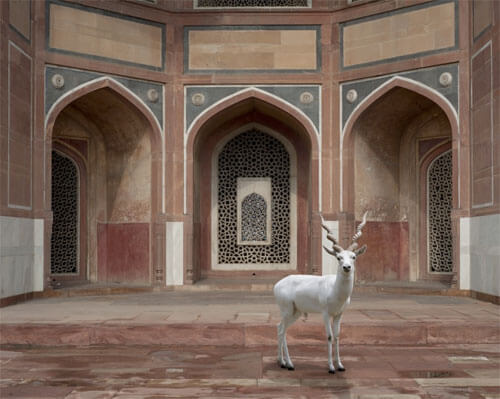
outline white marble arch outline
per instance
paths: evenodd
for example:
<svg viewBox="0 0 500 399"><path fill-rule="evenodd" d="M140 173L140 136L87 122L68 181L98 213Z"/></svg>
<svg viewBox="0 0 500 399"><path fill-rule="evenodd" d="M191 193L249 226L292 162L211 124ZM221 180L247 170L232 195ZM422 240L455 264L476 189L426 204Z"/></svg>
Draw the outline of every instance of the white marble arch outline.
<svg viewBox="0 0 500 399"><path fill-rule="evenodd" d="M184 143L183 148L184 152L183 156L184 160L183 164L184 188L184 205L184 214L187 214L187 145L189 137L193 133L192 129L196 122L204 115L209 112L214 108L232 98L248 91L257 91L265 97L268 97L280 102L288 107L292 108L304 116L309 123L316 135L318 154L318 202L318 209L320 213L322 209L322 171L321 167L322 163L321 137L322 123L322 115L321 86L319 86L319 131L309 117L298 107L273 94L259 88L259 86L240 86L244 89L238 91L219 100L204 110L191 122L190 127L186 126L186 102L188 100L186 93L186 89L193 86L184 86ZM196 85L196 87L205 87L203 88L220 87L211 85L204 86ZM293 87L310 86L312 85L293 85Z"/></svg>
<svg viewBox="0 0 500 399"><path fill-rule="evenodd" d="M293 145L279 133L267 127L257 123L250 123L240 127L223 138L217 145L212 156L211 183L211 266L212 270L297 270L297 160L297 156ZM220 153L228 141L242 133L253 128L257 129L271 136L281 142L289 154L290 160L290 263L258 264L219 264L218 261L218 206L217 202L218 182L218 158Z"/></svg>
<svg viewBox="0 0 500 399"><path fill-rule="evenodd" d="M460 122L457 111L450 101L435 89L418 81L398 75L396 75L376 88L361 101L357 105L352 111L343 125L342 118L339 118L339 131L342 133L339 141L340 165L340 188L339 192L340 198L340 209L342 212L344 208L343 199L343 178L344 162L343 143L346 132L346 128L353 117L355 112L374 97L377 97L381 91L384 96L387 86L393 85L395 81L397 86L405 88L404 84L400 85L396 83L400 82L407 82L421 87L428 91L433 93L442 99L448 106L455 118L458 127L457 132L458 137L460 137ZM460 140L457 140L458 146L457 156L458 174L457 180L458 188L458 207L460 207ZM340 115L342 115L342 105L344 100L342 97L339 102L340 104ZM342 88L343 84L341 84L339 90L339 95L342 96ZM361 79L367 81L372 79ZM458 109L460 109L460 104L458 104ZM380 79L379 75L376 79ZM361 113L358 118L362 115ZM348 83L353 83L352 81Z"/></svg>
<svg viewBox="0 0 500 399"><path fill-rule="evenodd" d="M148 113L152 117L161 136L162 176L162 186L161 190L162 206L161 208L163 213L165 212L165 200L166 174L165 176L166 161L164 152L165 144L165 135L164 130L161 126L157 118L145 102L131 90L115 79L109 76L101 76L101 77L88 81L79 85L60 96L52 105L45 115L44 130L44 140L46 139L47 131L47 124L52 112L56 106L69 96L85 87L101 81L105 81L112 82L123 89L143 105L144 111ZM46 155L44 150L44 183L46 180L45 172L46 170ZM162 97L166 96L162 87ZM46 199L44 190L44 203Z"/></svg>

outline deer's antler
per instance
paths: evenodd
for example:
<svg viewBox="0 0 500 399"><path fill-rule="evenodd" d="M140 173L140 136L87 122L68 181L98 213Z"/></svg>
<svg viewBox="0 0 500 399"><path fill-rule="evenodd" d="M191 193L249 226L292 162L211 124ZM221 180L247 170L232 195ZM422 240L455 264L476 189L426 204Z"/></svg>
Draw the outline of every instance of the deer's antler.
<svg viewBox="0 0 500 399"><path fill-rule="evenodd" d="M349 246L347 250L349 251L353 251L354 250L358 247L358 243L356 242L362 235L362 230L363 228L366 224L366 219L368 212L369 211L366 211L363 216L362 222L358 225L356 232L353 236L351 245Z"/></svg>
<svg viewBox="0 0 500 399"><path fill-rule="evenodd" d="M322 224L321 222L321 224L322 228L326 230L327 234L327 239L331 241L332 243L333 251L324 246L323 247L328 253L335 256L337 251L338 252L342 252L343 248L340 246L338 242L332 234L331 230L326 226L323 217L321 217Z"/></svg>

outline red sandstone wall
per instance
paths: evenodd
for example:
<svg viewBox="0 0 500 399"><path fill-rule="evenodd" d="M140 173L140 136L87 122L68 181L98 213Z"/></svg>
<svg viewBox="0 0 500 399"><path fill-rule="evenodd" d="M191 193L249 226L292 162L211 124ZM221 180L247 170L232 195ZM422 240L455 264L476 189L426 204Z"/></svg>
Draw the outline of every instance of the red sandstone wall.
<svg viewBox="0 0 500 399"><path fill-rule="evenodd" d="M286 12L279 15L280 24L321 25L321 69L306 74L289 72L227 73L185 74L183 64L183 27L189 25L274 25L277 19L275 14L258 12L228 13L222 22L218 13L192 13L192 1L162 2L158 6L137 3L81 1L82 5L165 24L165 70L153 70L96 58L46 51L45 26L46 3L42 1L33 1L30 15L23 9L13 9L19 5L12 1L0 1L1 34L0 93L0 211L2 215L45 218L46 255L50 246L50 200L46 156L52 144L44 141L44 65L56 65L165 83L165 147L161 149L165 154L166 187L164 191L166 210L162 220L185 220L186 267L194 265L191 229L193 220L192 191L188 191L188 210L184 216L184 128L183 124L184 84L322 84L322 129L321 139L322 163L318 166L322 172L321 192L322 214L331 220L353 220L353 210L343 213L340 207L340 103L339 86L341 82L450 63L460 63L460 124L461 128L460 187L461 208L455 211L461 215L498 213L500 204L500 142L498 134L500 127L500 61L499 24L500 2L459 2L457 20L460 27L458 49L395 60L342 71L339 63L341 48L339 23L391 11L395 8L427 3L420 0L401 2L371 2L347 8L346 3L312 0L317 13ZM379 260L379 267L373 270L360 258L360 278L407 278L406 262L400 255L405 252L408 228L403 222L380 226L373 222L365 235L371 256ZM149 262L149 229L119 225L101 226L102 244L113 256L122 250L131 255L121 266L115 256L105 258L98 264L111 276L123 277L130 270L133 281L146 278L145 274L133 272L140 263ZM133 237L136 231L141 249L125 246L116 242ZM313 200L319 196L319 181L312 181L309 188ZM402 244L383 252L381 244L396 239ZM187 149L188 170L192 169L192 151ZM453 137L454 155L458 153L458 137ZM473 96L469 104L469 76L472 81ZM9 117L16 121L9 132ZM319 246L311 258L319 259ZM469 146L474 153L469 166ZM36 54L36 58L30 67L28 60ZM318 234L318 225L310 230ZM490 202L486 207L472 207ZM319 215L312 215L317 224ZM349 203L355 198L343 198ZM394 267L399 261L399 273ZM312 159L319 159L315 152Z"/></svg>
<svg viewBox="0 0 500 399"><path fill-rule="evenodd" d="M150 246L149 240L150 232L149 224L145 223L118 223L108 224L98 223L98 277L101 282L133 284L148 284L150 280L149 258Z"/></svg>
<svg viewBox="0 0 500 399"><path fill-rule="evenodd" d="M473 28L471 36L471 130L471 199L472 215L496 214L500 212L500 50L500 4L495 1L475 1L472 5L472 20Z"/></svg>

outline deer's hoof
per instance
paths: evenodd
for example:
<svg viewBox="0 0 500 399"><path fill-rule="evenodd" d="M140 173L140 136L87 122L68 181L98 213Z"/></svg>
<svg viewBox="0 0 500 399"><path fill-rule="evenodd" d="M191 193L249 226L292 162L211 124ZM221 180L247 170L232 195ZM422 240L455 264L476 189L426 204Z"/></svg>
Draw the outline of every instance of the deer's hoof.
<svg viewBox="0 0 500 399"><path fill-rule="evenodd" d="M286 368L291 371L295 370L294 366L287 366Z"/></svg>
<svg viewBox="0 0 500 399"><path fill-rule="evenodd" d="M344 372L346 369L343 367L338 367L337 370L341 372Z"/></svg>
<svg viewBox="0 0 500 399"><path fill-rule="evenodd" d="M335 374L335 370L330 369L329 372L331 374Z"/></svg>
<svg viewBox="0 0 500 399"><path fill-rule="evenodd" d="M280 364L279 362L280 367L284 369L285 368L286 368L288 367L284 364Z"/></svg>

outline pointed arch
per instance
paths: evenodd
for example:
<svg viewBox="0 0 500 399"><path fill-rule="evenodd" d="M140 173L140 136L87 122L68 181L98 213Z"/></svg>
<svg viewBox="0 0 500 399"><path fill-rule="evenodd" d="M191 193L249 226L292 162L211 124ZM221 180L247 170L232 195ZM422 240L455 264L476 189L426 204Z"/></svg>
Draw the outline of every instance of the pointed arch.
<svg viewBox="0 0 500 399"><path fill-rule="evenodd" d="M453 180L457 185L457 192L459 193L458 187L459 181L458 171L460 148L460 141L459 120L457 112L451 103L440 93L436 90L419 82L400 76L395 76L374 90L358 104L347 120L342 130L342 134L340 140L340 155L341 153L340 172L340 200L341 210L349 212L348 205L345 197L351 198L352 194L350 189L353 170L353 154L354 141L353 132L355 124L368 108L379 99L395 88L402 88L416 93L432 101L443 110L450 124L452 133L452 140L457 143L457 148L454 152L454 175ZM461 206L459 197L457 200L457 207Z"/></svg>
<svg viewBox="0 0 500 399"><path fill-rule="evenodd" d="M143 115L150 125L153 133L151 136L152 154L155 152L152 151L161 152L162 136L162 130L158 121L152 112L138 96L121 83L108 76L104 76L82 84L69 91L57 99L57 100L51 107L47 113L45 120L45 125L46 139L50 141L52 138L52 130L57 117L64 108L76 100L90 93L100 89L107 88L111 90L121 97L125 99L135 107Z"/></svg>
<svg viewBox="0 0 500 399"><path fill-rule="evenodd" d="M212 243L211 224L212 199L209 181L213 181L212 170L212 156L218 145L235 132L251 124L256 124L277 132L281 138L289 140L297 155L297 217L301 222L297 232L297 241L302 243L295 262L297 270L302 273L310 272L316 268L314 261L320 250L319 242L314 241L309 231L310 227L309 221L319 212L320 180L320 146L319 137L311 120L297 108L277 97L257 88L251 87L227 97L213 105L198 116L186 132L184 141L185 213L192 218L193 259L186 263L186 273L196 281L203 273L218 272L228 272L221 269L212 269L211 254ZM265 271L271 273L277 273L277 269Z"/></svg>
<svg viewBox="0 0 500 399"><path fill-rule="evenodd" d="M93 244L88 246L92 251L92 257L103 263L98 266L93 266L90 271L90 281L107 281L106 268L108 243L114 241L107 238L107 234L119 234L126 229L126 234L133 234L132 230L139 231L143 244L135 258L139 259L137 265L131 264L129 274L122 273L128 265L117 271L117 277L143 284L161 284L164 279L163 267L164 261L164 242L160 226L163 222L163 212L165 208L164 136L161 126L156 117L147 105L134 93L120 82L108 76L103 76L80 85L62 95L51 107L48 111L45 118L45 153L49 154L53 146L58 119L70 105L87 98L92 101L92 94L104 89L110 94L114 101L133 113L133 119L140 121L144 139L150 141L146 147L148 162L143 165L147 177L149 189L144 191L145 199L143 203L147 205L142 209L139 220L127 224L127 220L123 219L118 223L109 224L107 219L91 226L94 230L87 235L92 236ZM50 154L46 155L44 184L47 186L45 199L50 205L51 163ZM101 111L97 103L91 103L96 106L91 110L95 115L99 115ZM115 112L116 118L108 123L120 123L120 114ZM105 200L105 207L114 202ZM49 266L45 266L46 274ZM113 231L108 226L113 226ZM95 243L107 243L101 245ZM112 195L116 194L115 190Z"/></svg>
<svg viewBox="0 0 500 399"><path fill-rule="evenodd" d="M440 93L436 90L417 81L399 76L395 76L374 90L358 104L347 120L342 131L342 136L344 139L349 136L355 123L368 107L391 90L397 87L403 88L417 93L429 99L438 105L445 113L452 127L452 131L458 135L458 115L455 109L449 101Z"/></svg>
<svg viewBox="0 0 500 399"><path fill-rule="evenodd" d="M374 269L369 267L361 261L359 270L365 268L368 278L378 279L395 278L415 280L421 278L418 274L419 264L419 208L416 204L408 214L408 208L401 214L400 170L401 142L408 126L422 116L428 106L438 110L442 123L451 139L452 157L452 209L459 209L459 167L460 143L459 122L457 112L451 103L438 91L419 82L399 76L395 76L374 90L358 104L344 125L340 139L340 173L341 185L340 196L341 210L349 220L341 224L341 229L351 232L354 226L354 221L361 211L360 200L364 200L374 209L380 208L378 215L372 214L372 229L378 229L377 234L370 237L374 245L393 236L399 243L398 261L388 268L389 260L380 258ZM384 179L377 187L383 186L387 193L374 190L368 201L360 194L358 184L363 181L363 174L367 170L374 170L368 175ZM372 156L362 150L363 137L370 134L373 139L368 144L377 154ZM379 160L380 168L376 164L374 169L369 169L366 165L374 166L359 156ZM383 227L388 229L397 226L399 230L389 233L384 238L380 232ZM360 152L355 148L360 136ZM394 106L398 99L405 100ZM415 185L419 183L415 174ZM456 254L456 245L453 250ZM454 269L459 270L455 264Z"/></svg>
<svg viewBox="0 0 500 399"><path fill-rule="evenodd" d="M288 114L296 120L301 125L308 136L311 143L313 154L317 154L319 150L320 146L318 138L318 131L309 118L298 108L278 97L255 87L251 87L224 98L210 106L199 115L195 119L187 129L186 134L187 138L186 143L187 148L192 148L196 135L204 124L214 116L234 105L249 99L256 99L268 104L272 105Z"/></svg>

